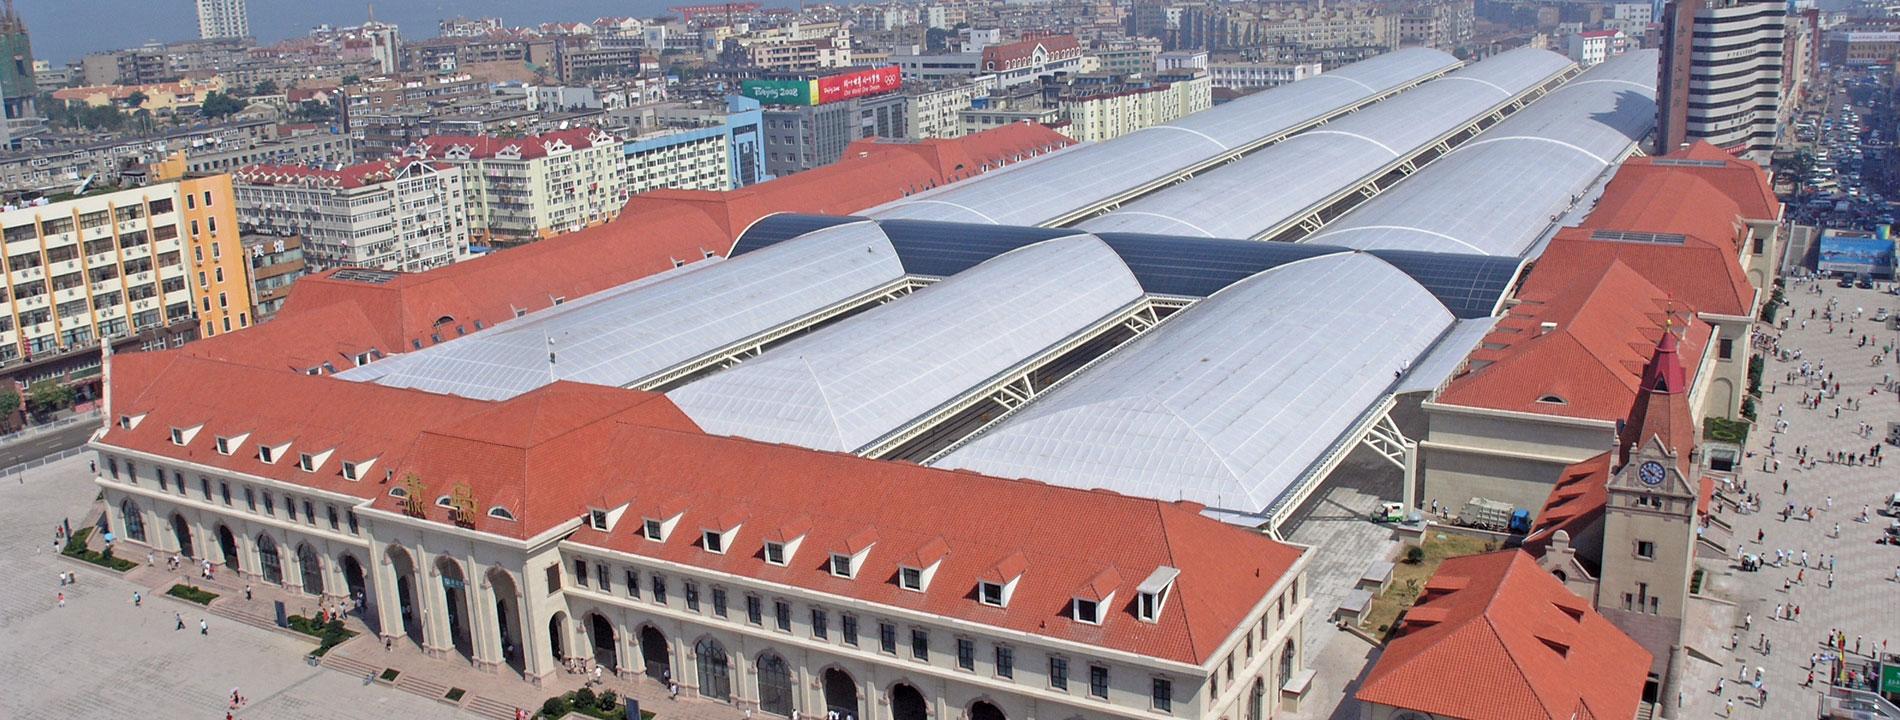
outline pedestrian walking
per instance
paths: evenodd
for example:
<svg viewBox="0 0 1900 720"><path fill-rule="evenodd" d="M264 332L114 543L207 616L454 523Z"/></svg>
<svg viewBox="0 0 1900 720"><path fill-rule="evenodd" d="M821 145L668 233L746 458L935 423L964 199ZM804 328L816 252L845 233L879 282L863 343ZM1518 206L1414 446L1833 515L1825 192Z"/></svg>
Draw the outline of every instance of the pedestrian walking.
<svg viewBox="0 0 1900 720"><path fill-rule="evenodd" d="M60 607L65 607L66 601L63 591L57 594L57 605Z"/></svg>
<svg viewBox="0 0 1900 720"><path fill-rule="evenodd" d="M142 594L138 591L133 591L132 597L135 607L142 607Z"/></svg>
<svg viewBox="0 0 1900 720"><path fill-rule="evenodd" d="M253 598L252 586L247 583L244 589L244 594L247 601L252 600Z"/></svg>
<svg viewBox="0 0 1900 720"><path fill-rule="evenodd" d="M208 623L206 619L201 618L200 625L201 635L208 636Z"/></svg>
<svg viewBox="0 0 1900 720"><path fill-rule="evenodd" d="M176 624L175 631L180 631L184 630L186 626L181 613L175 612L175 618Z"/></svg>

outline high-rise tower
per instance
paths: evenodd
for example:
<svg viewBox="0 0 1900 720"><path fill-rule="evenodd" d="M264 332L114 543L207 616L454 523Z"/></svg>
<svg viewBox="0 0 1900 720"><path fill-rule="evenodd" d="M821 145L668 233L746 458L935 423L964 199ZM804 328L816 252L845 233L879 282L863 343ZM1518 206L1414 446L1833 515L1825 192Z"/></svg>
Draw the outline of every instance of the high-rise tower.
<svg viewBox="0 0 1900 720"><path fill-rule="evenodd" d="M201 39L225 38L241 38L250 36L246 4L246 0L197 0L197 13Z"/></svg>

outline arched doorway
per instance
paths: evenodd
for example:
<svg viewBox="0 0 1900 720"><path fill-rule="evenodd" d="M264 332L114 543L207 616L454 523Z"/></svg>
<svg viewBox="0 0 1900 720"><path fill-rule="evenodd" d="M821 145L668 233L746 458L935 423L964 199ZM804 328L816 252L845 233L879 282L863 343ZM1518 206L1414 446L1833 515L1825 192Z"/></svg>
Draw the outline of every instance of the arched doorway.
<svg viewBox="0 0 1900 720"><path fill-rule="evenodd" d="M1247 720L1262 720L1264 716L1265 682L1263 678L1256 678L1250 693L1247 708Z"/></svg>
<svg viewBox="0 0 1900 720"><path fill-rule="evenodd" d="M188 523L180 514L174 513L171 517L171 527L180 555L193 558L197 557L192 539L191 531Z"/></svg>
<svg viewBox="0 0 1900 720"><path fill-rule="evenodd" d="M525 671L517 608L519 601L513 576L499 568L491 568L487 574L488 584L492 592L497 622L497 631L503 651L504 660L518 671Z"/></svg>
<svg viewBox="0 0 1900 720"><path fill-rule="evenodd" d="M664 684L670 683L673 677L670 668L670 650L665 636L657 629L649 625L641 628L639 635L639 642L646 675Z"/></svg>
<svg viewBox="0 0 1900 720"><path fill-rule="evenodd" d="M367 593L365 569L353 554L346 552L340 555L339 563L350 602L350 611L364 621L372 631L380 634L381 630L379 621L374 610L374 597Z"/></svg>
<svg viewBox="0 0 1900 720"><path fill-rule="evenodd" d="M731 694L728 658L726 651L718 641L709 637L701 640L695 645L699 685L699 694L703 697L723 701L730 701Z"/></svg>
<svg viewBox="0 0 1900 720"><path fill-rule="evenodd" d="M605 671L618 671L617 636L610 620L597 613L589 613L588 625L595 663Z"/></svg>
<svg viewBox="0 0 1900 720"><path fill-rule="evenodd" d="M784 659L775 653L767 652L759 657L757 664L758 697L761 711L770 714L789 718L794 715L793 684L790 668Z"/></svg>
<svg viewBox="0 0 1900 720"><path fill-rule="evenodd" d="M302 588L303 592L310 595L320 596L324 594L324 581L320 559L316 552L306 543L299 543L296 553L298 559Z"/></svg>
<svg viewBox="0 0 1900 720"><path fill-rule="evenodd" d="M129 499L122 501L121 508L124 534L128 539L140 542L146 542L145 528L143 521L142 511L138 504Z"/></svg>
<svg viewBox="0 0 1900 720"><path fill-rule="evenodd" d="M857 720L859 709L857 683L848 673L838 668L833 667L825 670L823 674L823 685L825 701L828 713L827 720Z"/></svg>
<svg viewBox="0 0 1900 720"><path fill-rule="evenodd" d="M228 527L220 524L216 533L220 551L223 557L223 565L235 573L241 570L238 547L234 534Z"/></svg>
<svg viewBox="0 0 1900 720"><path fill-rule="evenodd" d="M268 534L260 533L256 539L260 562L260 572L263 579L267 582L279 585L283 585L283 571L281 559L277 550L276 542Z"/></svg>
<svg viewBox="0 0 1900 720"><path fill-rule="evenodd" d="M414 580L415 574L415 567L411 556L400 546L390 545L386 552L386 559L394 575L399 615L403 633L421 647L423 636L416 605Z"/></svg>
<svg viewBox="0 0 1900 720"><path fill-rule="evenodd" d="M467 583L459 563L448 557L438 557L436 564L436 570L443 588L448 623L453 647L466 658L473 659L469 606L467 602Z"/></svg>
<svg viewBox="0 0 1900 720"><path fill-rule="evenodd" d="M566 661L565 641L566 629L566 614L558 611L549 619L548 630L550 648L554 659L558 664Z"/></svg>
<svg viewBox="0 0 1900 720"><path fill-rule="evenodd" d="M979 700L971 704L969 711L970 720L1006 720L1004 713L994 703Z"/></svg>
<svg viewBox="0 0 1900 720"><path fill-rule="evenodd" d="M927 704L921 693L914 687L905 683L899 683L891 687L890 695L893 720L927 720Z"/></svg>

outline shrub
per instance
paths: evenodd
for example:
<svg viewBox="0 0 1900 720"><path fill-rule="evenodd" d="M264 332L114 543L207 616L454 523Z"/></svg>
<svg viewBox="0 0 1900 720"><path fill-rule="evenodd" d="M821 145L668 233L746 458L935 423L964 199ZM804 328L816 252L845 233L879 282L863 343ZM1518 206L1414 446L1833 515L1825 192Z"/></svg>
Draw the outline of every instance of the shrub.
<svg viewBox="0 0 1900 720"><path fill-rule="evenodd" d="M563 698L558 696L548 698L544 703L541 710L541 717L552 719L561 717L567 710L566 703Z"/></svg>
<svg viewBox="0 0 1900 720"><path fill-rule="evenodd" d="M574 694L574 705L578 707L591 707L596 705L597 699L595 693L591 688L584 687L577 690Z"/></svg>
<svg viewBox="0 0 1900 720"><path fill-rule="evenodd" d="M180 583L172 585L165 594L202 605L207 605L219 595L193 586Z"/></svg>
<svg viewBox="0 0 1900 720"><path fill-rule="evenodd" d="M610 711L614 710L618 702L618 694L611 690L607 690L599 695L597 702L597 707L601 710L606 711Z"/></svg>
<svg viewBox="0 0 1900 720"><path fill-rule="evenodd" d="M1416 545L1407 545L1404 554L1404 562L1408 564L1419 564L1424 560L1425 554L1421 546Z"/></svg>

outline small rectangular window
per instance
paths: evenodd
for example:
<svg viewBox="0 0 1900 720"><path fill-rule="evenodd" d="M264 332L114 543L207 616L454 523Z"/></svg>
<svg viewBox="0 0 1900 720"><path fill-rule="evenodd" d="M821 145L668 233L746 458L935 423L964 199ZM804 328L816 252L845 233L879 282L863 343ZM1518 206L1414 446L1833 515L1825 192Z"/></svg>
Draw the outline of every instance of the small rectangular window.
<svg viewBox="0 0 1900 720"><path fill-rule="evenodd" d="M814 607L810 609L811 631L812 638L823 640L828 638L829 632L828 618L826 612L821 608Z"/></svg>
<svg viewBox="0 0 1900 720"><path fill-rule="evenodd" d="M695 612L699 611L700 605L700 599L697 584L691 581L683 581L682 585L683 595L687 609Z"/></svg>
<svg viewBox="0 0 1900 720"><path fill-rule="evenodd" d="M1002 678L1013 678L1013 648L999 645L995 647L995 676Z"/></svg>
<svg viewBox="0 0 1900 720"><path fill-rule="evenodd" d="M913 658L922 661L929 661L929 636L926 630L919 628L913 628L911 635L911 647Z"/></svg>
<svg viewBox="0 0 1900 720"><path fill-rule="evenodd" d="M626 568L623 575L624 583L628 597L638 599L640 596L639 578L637 570L630 568Z"/></svg>
<svg viewBox="0 0 1900 720"><path fill-rule="evenodd" d="M596 563L594 576L597 580L599 589L603 592L611 592L611 575L607 566L603 563Z"/></svg>
<svg viewBox="0 0 1900 720"><path fill-rule="evenodd" d="M307 524L315 525L316 521L316 517L314 511L313 504L310 500L306 499L302 501L305 520Z"/></svg>
<svg viewBox="0 0 1900 720"><path fill-rule="evenodd" d="M748 622L756 626L762 625L762 600L757 596L748 595L745 599L746 611Z"/></svg>
<svg viewBox="0 0 1900 720"><path fill-rule="evenodd" d="M247 486L244 490L245 499L249 510L254 512L258 509L254 490Z"/></svg>
<svg viewBox="0 0 1900 720"><path fill-rule="evenodd" d="M663 525L660 521L651 519L646 519L643 525L643 534L648 540L655 541L661 541L663 537Z"/></svg>
<svg viewBox="0 0 1900 720"><path fill-rule="evenodd" d="M559 591L561 587L560 566L556 563L546 567L545 572L545 580L548 594L552 595Z"/></svg>
<svg viewBox="0 0 1900 720"><path fill-rule="evenodd" d="M589 586L589 566L586 560L577 558L573 561L574 567L574 574L577 587L585 588Z"/></svg>
<svg viewBox="0 0 1900 720"><path fill-rule="evenodd" d="M1725 360L1732 359L1734 342L1732 338L1721 338L1719 341L1719 358Z"/></svg>
<svg viewBox="0 0 1900 720"><path fill-rule="evenodd" d="M220 481L219 485L222 502L226 507L232 505L232 495L228 481Z"/></svg>
<svg viewBox="0 0 1900 720"><path fill-rule="evenodd" d="M605 510L595 509L589 509L589 525L596 530L603 531L608 531L608 515Z"/></svg>
<svg viewBox="0 0 1900 720"><path fill-rule="evenodd" d="M1003 586L997 583L983 582L979 584L979 600L984 604L999 607L1003 607Z"/></svg>
<svg viewBox="0 0 1900 720"><path fill-rule="evenodd" d="M916 568L902 567L900 570L900 586L907 590L918 591L922 591L922 571Z"/></svg>
<svg viewBox="0 0 1900 720"><path fill-rule="evenodd" d="M723 618L728 616L728 598L726 589L716 587L712 589L712 597L713 615Z"/></svg>
<svg viewBox="0 0 1900 720"><path fill-rule="evenodd" d="M1052 689L1066 691L1068 687L1068 664L1066 658L1052 657L1049 660L1049 683Z"/></svg>
<svg viewBox="0 0 1900 720"><path fill-rule="evenodd" d="M263 511L264 515L274 515L274 501L273 497L269 492L262 493Z"/></svg>
<svg viewBox="0 0 1900 720"><path fill-rule="evenodd" d="M723 535L718 532L708 530L703 532L703 537L702 541L704 549L709 552L716 554L724 554Z"/></svg>
<svg viewBox="0 0 1900 720"><path fill-rule="evenodd" d="M974 642L966 638L956 638L957 666L964 670L974 670Z"/></svg>
<svg viewBox="0 0 1900 720"><path fill-rule="evenodd" d="M840 629L841 639L845 645L856 647L858 643L858 626L857 617L850 613L840 613Z"/></svg>
<svg viewBox="0 0 1900 720"><path fill-rule="evenodd" d="M353 509L345 509L345 515L346 521L350 534L354 535L359 533L359 525L357 516L354 513Z"/></svg>
<svg viewBox="0 0 1900 720"><path fill-rule="evenodd" d="M1655 543L1648 541L1638 541L1636 545L1636 553L1638 557L1646 559L1654 559L1655 555Z"/></svg>
<svg viewBox="0 0 1900 720"><path fill-rule="evenodd" d="M667 585L664 577L657 573L650 574L650 586L653 602L663 605L667 603Z"/></svg>
<svg viewBox="0 0 1900 720"><path fill-rule="evenodd" d="M1171 712L1172 706L1172 685L1170 680L1163 678L1154 678L1152 684L1152 697L1153 709L1162 712Z"/></svg>
<svg viewBox="0 0 1900 720"><path fill-rule="evenodd" d="M791 629L791 608L788 602L781 600L774 600L775 622L777 629L788 633Z"/></svg>
<svg viewBox="0 0 1900 720"><path fill-rule="evenodd" d="M786 563L784 556L784 547L783 543L767 542L764 547L765 561L773 565L784 566Z"/></svg>
<svg viewBox="0 0 1900 720"><path fill-rule="evenodd" d="M1104 699L1108 698L1109 678L1108 668L1098 665L1090 665L1090 694L1095 697Z"/></svg>
<svg viewBox="0 0 1900 720"><path fill-rule="evenodd" d="M879 634L881 651L891 654L896 654L896 629L893 624L886 622L879 622Z"/></svg>
<svg viewBox="0 0 1900 720"><path fill-rule="evenodd" d="M327 520L331 530L335 531L340 529L339 515L335 506L327 506L326 511Z"/></svg>
<svg viewBox="0 0 1900 720"><path fill-rule="evenodd" d="M1074 609L1074 619L1080 622L1091 624L1100 624L1099 605L1096 601L1077 598L1073 601Z"/></svg>
<svg viewBox="0 0 1900 720"><path fill-rule="evenodd" d="M850 556L839 554L833 554L831 558L831 573L836 576L846 578L852 577Z"/></svg>

